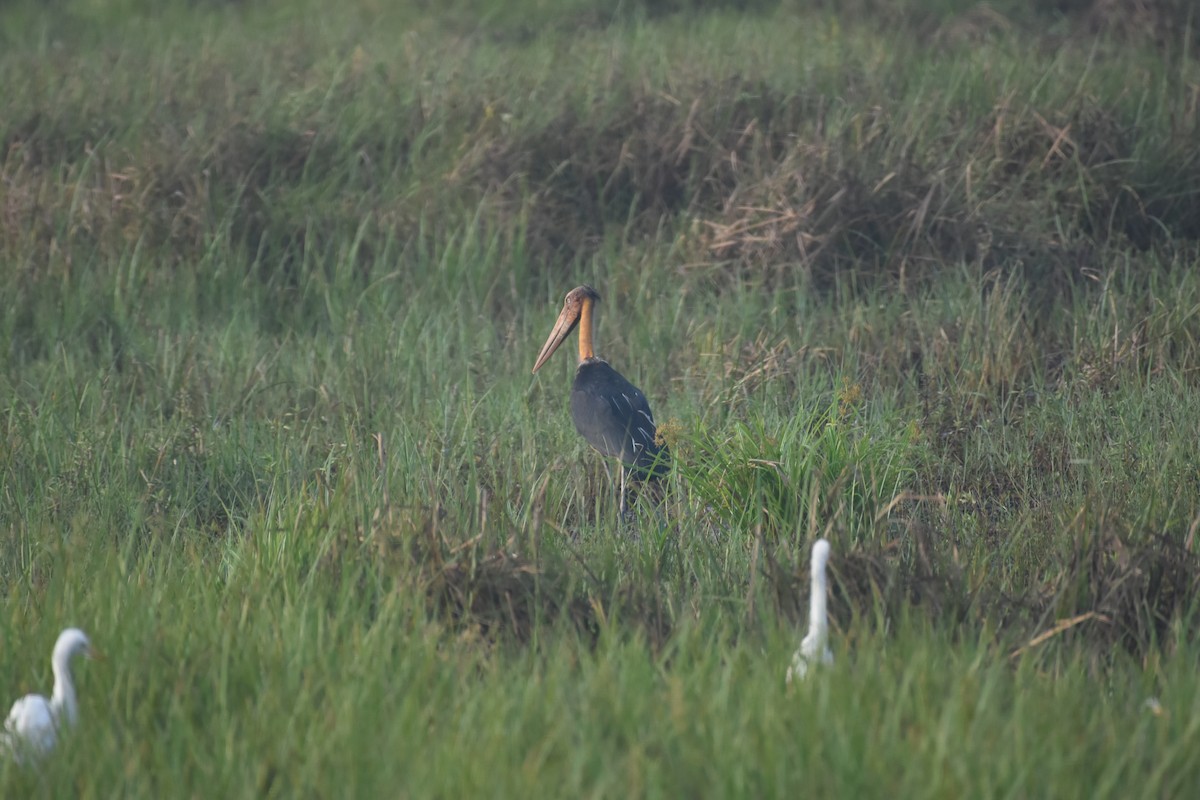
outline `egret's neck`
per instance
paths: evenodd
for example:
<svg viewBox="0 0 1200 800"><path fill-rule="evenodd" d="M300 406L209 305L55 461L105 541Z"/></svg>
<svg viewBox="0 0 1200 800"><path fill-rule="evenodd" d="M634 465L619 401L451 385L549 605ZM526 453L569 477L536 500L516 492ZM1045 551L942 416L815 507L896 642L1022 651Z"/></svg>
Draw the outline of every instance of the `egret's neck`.
<svg viewBox="0 0 1200 800"><path fill-rule="evenodd" d="M52 713L57 720L65 719L69 725L73 725L77 722L78 712L76 694L69 666L69 656L65 654L56 655L52 661L52 667L55 680L50 704Z"/></svg>
<svg viewBox="0 0 1200 800"><path fill-rule="evenodd" d="M589 297L583 300L580 312L578 345L579 349L579 361L581 362L594 357L593 332L593 309L594 301Z"/></svg>
<svg viewBox="0 0 1200 800"><path fill-rule="evenodd" d="M814 588L811 600L810 609L810 634L815 634L823 637L827 629L826 599L823 591L819 592Z"/></svg>
<svg viewBox="0 0 1200 800"><path fill-rule="evenodd" d="M827 629L826 590L826 584L825 565L823 560L813 559L810 604L810 635L816 635L823 638Z"/></svg>

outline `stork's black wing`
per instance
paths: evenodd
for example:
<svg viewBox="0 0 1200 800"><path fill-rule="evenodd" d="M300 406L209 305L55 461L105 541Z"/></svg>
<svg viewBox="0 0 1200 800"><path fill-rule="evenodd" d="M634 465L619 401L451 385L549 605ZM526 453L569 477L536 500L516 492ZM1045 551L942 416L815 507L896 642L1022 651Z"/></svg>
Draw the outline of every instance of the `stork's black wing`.
<svg viewBox="0 0 1200 800"><path fill-rule="evenodd" d="M641 477L662 477L666 473L668 461L667 449L655 442L657 431L649 405L643 393L601 359L591 359L581 364L577 371L571 396L571 410L576 429L592 446L605 455L619 458L626 464L634 467Z"/></svg>

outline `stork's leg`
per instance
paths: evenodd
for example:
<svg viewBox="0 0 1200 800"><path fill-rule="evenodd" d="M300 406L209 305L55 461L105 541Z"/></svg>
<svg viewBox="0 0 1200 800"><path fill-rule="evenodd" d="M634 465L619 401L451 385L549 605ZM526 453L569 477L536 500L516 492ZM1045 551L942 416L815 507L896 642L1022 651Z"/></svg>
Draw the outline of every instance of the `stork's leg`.
<svg viewBox="0 0 1200 800"><path fill-rule="evenodd" d="M616 482L611 473L609 463L609 459L601 457L600 462L605 472L607 484L611 488L615 486Z"/></svg>
<svg viewBox="0 0 1200 800"><path fill-rule="evenodd" d="M620 469L621 474L620 489L620 496L619 511L622 521L625 517L626 509L626 475L627 471L623 465Z"/></svg>

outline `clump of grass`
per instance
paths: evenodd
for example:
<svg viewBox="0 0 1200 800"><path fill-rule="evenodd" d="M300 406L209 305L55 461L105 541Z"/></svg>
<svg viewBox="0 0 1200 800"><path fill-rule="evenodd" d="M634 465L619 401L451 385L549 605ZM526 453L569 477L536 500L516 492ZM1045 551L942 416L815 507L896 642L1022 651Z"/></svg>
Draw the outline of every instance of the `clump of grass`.
<svg viewBox="0 0 1200 800"><path fill-rule="evenodd" d="M860 387L845 385L834 407L796 410L795 416L768 420L761 418L724 427L721 437L701 428L685 436L669 435L679 462L679 481L686 489L689 506L686 517L710 517L718 531L748 531L757 529L771 537L795 538L802 530L815 537L835 526L843 526L857 536L869 536L891 502L905 490L904 479L907 443L902 436L891 441L877 426L869 429L858 420Z"/></svg>

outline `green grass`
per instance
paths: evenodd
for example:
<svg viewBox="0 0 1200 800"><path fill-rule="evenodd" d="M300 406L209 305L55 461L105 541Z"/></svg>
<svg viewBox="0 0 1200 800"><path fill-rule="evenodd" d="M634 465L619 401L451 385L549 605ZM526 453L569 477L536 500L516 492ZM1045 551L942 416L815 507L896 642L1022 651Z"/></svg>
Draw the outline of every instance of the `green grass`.
<svg viewBox="0 0 1200 800"><path fill-rule="evenodd" d="M1200 299L1195 29L1187 4L969 3L747 3L456 3L439 12L363 1L336 13L318 3L69 2L8 4L0 14L0 399L0 683L9 698L50 689L49 652L61 627L83 626L108 659L78 665L83 722L42 770L0 763L0 796L225 796L1185 796L1200 775L1196 528L1200 519ZM574 359L559 354L535 378L529 371L566 291L584 281L601 291L599 351L646 393L675 461L665 502L622 524L601 459L573 432L566 406ZM788 691L782 678L807 614L807 549L818 535L832 540L835 669Z"/></svg>

